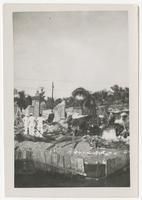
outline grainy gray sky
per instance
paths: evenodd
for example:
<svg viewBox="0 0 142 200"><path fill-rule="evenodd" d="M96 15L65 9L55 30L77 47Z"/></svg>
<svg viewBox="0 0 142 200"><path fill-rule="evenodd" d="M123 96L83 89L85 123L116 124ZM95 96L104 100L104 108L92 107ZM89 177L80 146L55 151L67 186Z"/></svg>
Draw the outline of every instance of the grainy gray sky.
<svg viewBox="0 0 142 200"><path fill-rule="evenodd" d="M54 97L61 97L70 96L73 90L78 87L83 87L93 92L94 91L106 88L107 89L114 84L118 84L122 86L128 86L129 82L128 57L128 19L127 12L123 11L94 11L88 12L36 12L14 13L13 17L14 23L14 86L19 89L23 89L30 94L34 94L36 89L41 86L45 87L46 93L47 95L51 95L51 82L54 81L55 89Z"/></svg>

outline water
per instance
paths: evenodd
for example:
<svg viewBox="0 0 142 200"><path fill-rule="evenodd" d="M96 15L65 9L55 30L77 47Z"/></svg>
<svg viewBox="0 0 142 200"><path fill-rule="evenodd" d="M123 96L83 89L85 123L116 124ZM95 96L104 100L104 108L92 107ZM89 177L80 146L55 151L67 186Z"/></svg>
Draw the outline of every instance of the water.
<svg viewBox="0 0 142 200"><path fill-rule="evenodd" d="M87 178L76 176L69 177L64 175L58 174L38 172L32 175L27 174L21 175L15 175L15 187L39 187L130 187L130 173L129 169L121 171L120 171L114 174L113 174L107 178L104 178L99 180Z"/></svg>

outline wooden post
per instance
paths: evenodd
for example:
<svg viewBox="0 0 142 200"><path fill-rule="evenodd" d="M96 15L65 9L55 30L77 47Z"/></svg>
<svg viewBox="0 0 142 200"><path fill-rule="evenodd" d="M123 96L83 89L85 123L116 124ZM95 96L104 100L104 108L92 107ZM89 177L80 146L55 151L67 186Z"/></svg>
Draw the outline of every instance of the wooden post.
<svg viewBox="0 0 142 200"><path fill-rule="evenodd" d="M54 83L52 81L52 112L53 110L54 104L53 106L54 100L53 94L54 92Z"/></svg>

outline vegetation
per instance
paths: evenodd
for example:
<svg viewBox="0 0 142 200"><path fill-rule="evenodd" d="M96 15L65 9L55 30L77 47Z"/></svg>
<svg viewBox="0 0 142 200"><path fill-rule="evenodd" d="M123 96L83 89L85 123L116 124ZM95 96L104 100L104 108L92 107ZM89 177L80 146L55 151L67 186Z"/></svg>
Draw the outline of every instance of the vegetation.
<svg viewBox="0 0 142 200"><path fill-rule="evenodd" d="M94 97L96 101L96 104L99 105L106 105L121 104L125 104L123 103L129 104L129 88L125 87L125 88L120 87L117 85L115 85L111 87L110 90L104 90L96 92L92 94Z"/></svg>
<svg viewBox="0 0 142 200"><path fill-rule="evenodd" d="M87 112L88 108L92 108L89 110L93 109L92 112L96 112L93 108L97 106L105 105L108 106L118 104L129 104L129 88L125 87L126 88L119 87L118 85L114 85L108 90L103 90L92 93L83 88L78 88L73 91L71 96L64 99L66 103L66 107L76 107L80 106L81 107L83 111ZM57 99L53 101L54 100L50 97L45 98L45 92L43 87L41 87L39 92L38 90L33 98L31 95L26 96L24 91L20 91L18 92L15 88L13 92L18 94L18 96L14 96L14 100L20 108L21 110L26 108L27 106L32 104L32 99L36 98L39 102L39 106L41 103L41 102L45 102L46 106L47 109L51 109L54 105L55 106L63 100L60 98Z"/></svg>
<svg viewBox="0 0 142 200"><path fill-rule="evenodd" d="M32 105L32 97L30 95L26 96L24 91L20 91L16 93L18 94L15 96L14 97L14 102L16 102L22 112L22 109L25 109L28 105Z"/></svg>

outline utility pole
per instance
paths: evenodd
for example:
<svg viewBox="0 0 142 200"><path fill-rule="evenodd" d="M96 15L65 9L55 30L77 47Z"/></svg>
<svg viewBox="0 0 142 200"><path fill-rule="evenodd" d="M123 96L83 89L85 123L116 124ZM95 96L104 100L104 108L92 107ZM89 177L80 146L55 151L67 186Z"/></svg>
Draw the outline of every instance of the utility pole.
<svg viewBox="0 0 142 200"><path fill-rule="evenodd" d="M53 110L54 105L53 107L54 100L53 94L54 92L54 82L52 82L52 112Z"/></svg>
<svg viewBox="0 0 142 200"><path fill-rule="evenodd" d="M39 91L39 117L40 115L40 109L41 99L41 95Z"/></svg>

